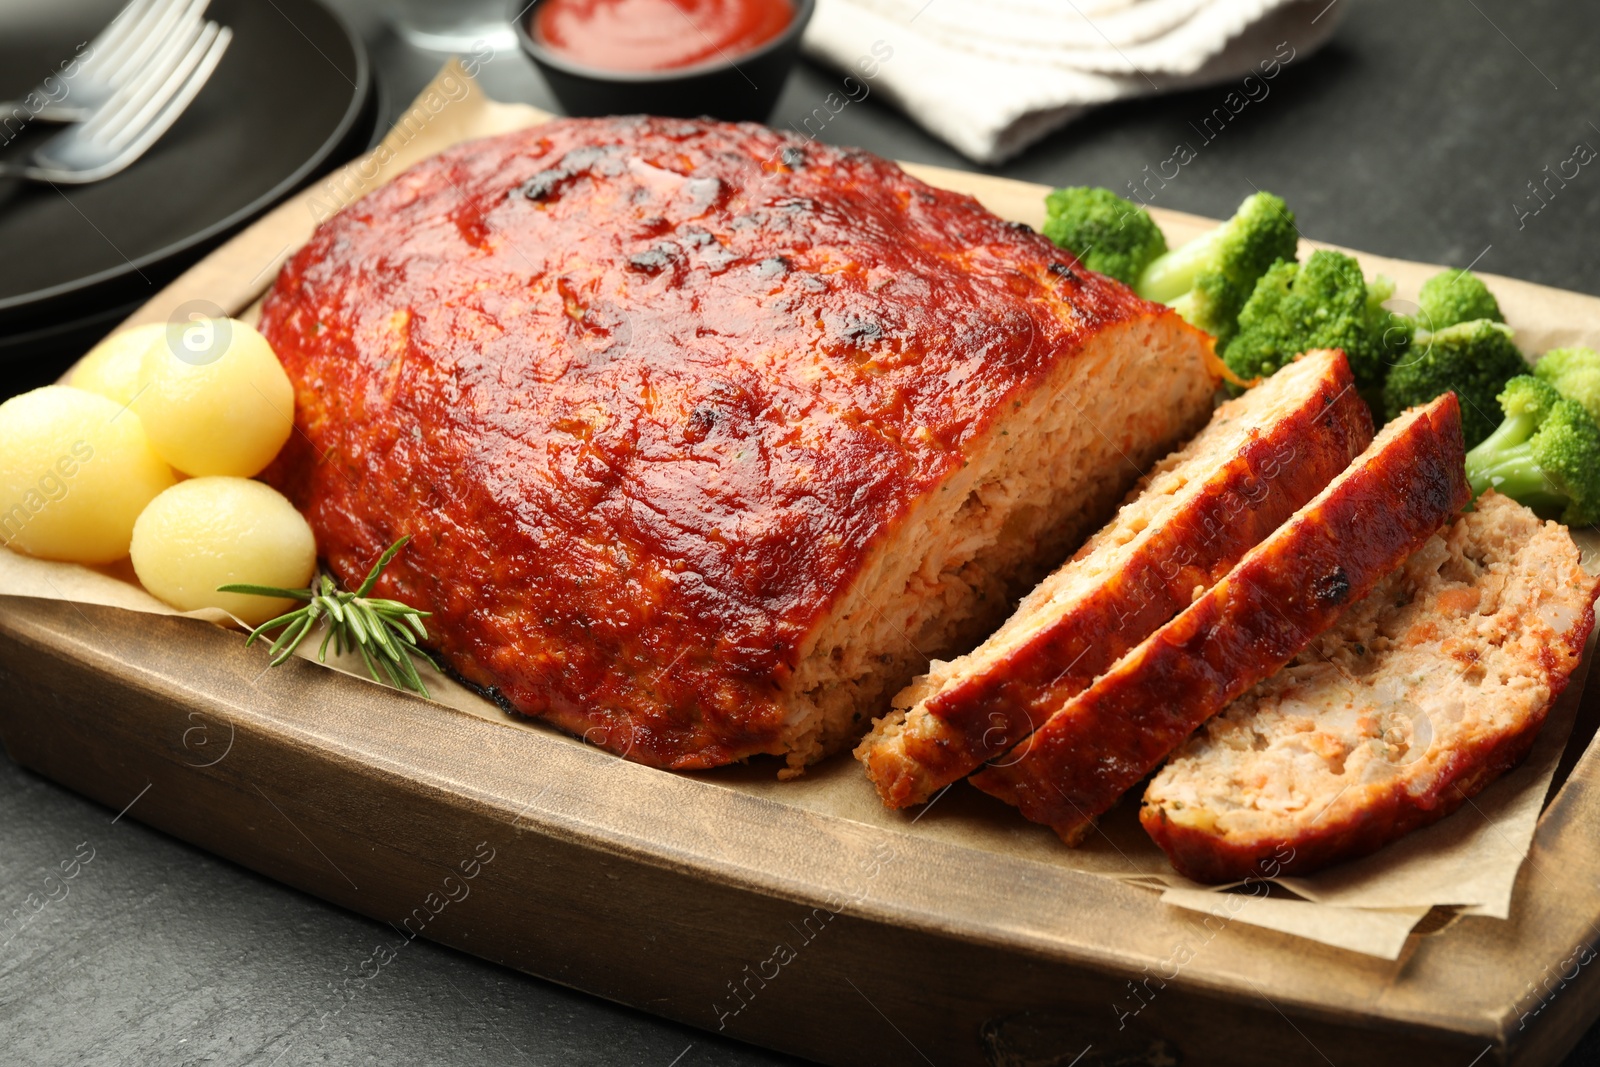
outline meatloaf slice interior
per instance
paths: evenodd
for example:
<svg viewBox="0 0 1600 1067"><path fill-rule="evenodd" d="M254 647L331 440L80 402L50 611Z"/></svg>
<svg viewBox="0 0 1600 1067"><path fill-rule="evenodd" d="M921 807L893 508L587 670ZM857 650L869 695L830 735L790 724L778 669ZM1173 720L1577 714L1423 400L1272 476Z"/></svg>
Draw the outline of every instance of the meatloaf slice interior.
<svg viewBox="0 0 1600 1067"><path fill-rule="evenodd" d="M895 698L896 710L881 719L855 752L890 808L919 803L1023 738L1126 652L1222 577L1246 552L1318 492L1370 443L1373 423L1341 351L1316 351L1283 369L1262 385L1218 408L1206 428L1184 448L1166 457L1140 482L1127 504L1077 554L1028 594L1004 625L975 650L952 661L939 661Z"/></svg>
<svg viewBox="0 0 1600 1067"><path fill-rule="evenodd" d="M1469 500L1458 404L1453 393L1407 412L1386 426L1353 464L1194 603L1125 656L1012 751L971 779L982 789L1019 807L1028 818L1051 825L1068 844L1077 844L1096 819L1213 713L1288 662L1451 518Z"/></svg>
<svg viewBox="0 0 1600 1067"><path fill-rule="evenodd" d="M1448 814L1523 757L1576 666L1593 624L1597 579L1582 571L1577 548L1564 528L1491 491L1449 529L1435 536L1284 669L1229 706L1176 751L1146 789L1141 815L1143 825L1181 873L1206 883L1243 879L1271 856L1284 873L1303 873L1371 851Z"/></svg>
<svg viewBox="0 0 1600 1067"><path fill-rule="evenodd" d="M1108 328L1090 340L964 449L963 465L913 504L864 562L858 575L800 650L801 659L785 692L787 728L779 743L797 767L857 742L864 726L934 657L964 651L994 629L1019 594L1033 584L1107 515L1145 465L1203 420L1215 383L1197 375L1195 340L1181 320L1163 313Z"/></svg>
<svg viewBox="0 0 1600 1067"><path fill-rule="evenodd" d="M790 771L851 743L932 657L963 652L1001 622L1008 607L1108 516L1142 470L1205 421L1217 381L1207 339L1169 310L1082 268L1038 233L995 217L970 197L926 186L883 159L750 125L633 116L563 120L458 146L416 166L329 219L284 268L264 306L261 325L296 387L296 435L266 476L306 513L330 569L351 583L402 533L413 537L377 590L434 612L428 626L448 667L506 704L640 762L676 768L710 768L761 753L784 755Z"/></svg>

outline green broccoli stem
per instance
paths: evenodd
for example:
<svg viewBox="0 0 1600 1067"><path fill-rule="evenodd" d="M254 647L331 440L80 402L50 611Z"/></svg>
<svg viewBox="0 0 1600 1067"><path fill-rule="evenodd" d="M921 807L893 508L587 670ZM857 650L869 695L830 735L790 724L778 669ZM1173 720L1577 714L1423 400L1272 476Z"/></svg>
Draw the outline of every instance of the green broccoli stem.
<svg viewBox="0 0 1600 1067"><path fill-rule="evenodd" d="M1147 300L1169 303L1193 288L1198 277L1215 266L1215 247L1229 226L1224 224L1153 260L1141 275L1135 288L1139 295Z"/></svg>
<svg viewBox="0 0 1600 1067"><path fill-rule="evenodd" d="M1510 415L1485 439L1466 453L1465 465L1476 494L1480 493L1487 483L1479 484L1480 478L1497 465L1509 458L1514 462L1518 462L1517 456L1528 453L1527 443L1537 428L1539 419L1535 414L1524 412Z"/></svg>
<svg viewBox="0 0 1600 1067"><path fill-rule="evenodd" d="M1488 465L1480 466L1469 462L1467 470L1475 495L1490 487L1533 509L1559 509L1568 503L1569 497L1553 485L1533 456L1531 444L1524 442L1499 451Z"/></svg>

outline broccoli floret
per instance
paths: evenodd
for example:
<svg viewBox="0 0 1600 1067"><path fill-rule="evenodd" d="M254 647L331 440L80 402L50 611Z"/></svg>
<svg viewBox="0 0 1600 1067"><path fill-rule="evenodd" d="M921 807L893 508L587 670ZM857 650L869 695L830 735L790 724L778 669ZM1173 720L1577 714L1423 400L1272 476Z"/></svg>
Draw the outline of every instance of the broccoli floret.
<svg viewBox="0 0 1600 1067"><path fill-rule="evenodd" d="M1053 190L1046 198L1046 217L1043 234L1057 245L1070 251L1089 269L1107 275L1132 286L1150 263L1168 249L1164 235L1145 209L1103 188L1087 187L1070 187Z"/></svg>
<svg viewBox="0 0 1600 1067"><path fill-rule="evenodd" d="M1419 292L1418 328L1425 331L1436 331L1452 325L1482 319L1503 324L1504 318L1495 298L1480 279L1469 271L1452 269L1435 274L1424 283Z"/></svg>
<svg viewBox="0 0 1600 1067"><path fill-rule="evenodd" d="M1581 403L1596 422L1600 424L1600 354L1586 347L1572 347L1547 351L1539 360L1534 369L1535 376L1549 383L1563 396Z"/></svg>
<svg viewBox="0 0 1600 1067"><path fill-rule="evenodd" d="M1259 280L1275 262L1295 260L1298 236L1293 217L1279 197L1259 191L1246 199L1229 221L1152 261L1134 287L1140 296L1172 305L1189 322L1215 336L1219 350L1235 335L1239 314Z"/></svg>
<svg viewBox="0 0 1600 1067"><path fill-rule="evenodd" d="M1475 494L1491 487L1534 509L1556 515L1569 525L1589 525L1600 521L1600 429L1580 402L1564 397L1548 383L1528 374L1512 377L1498 398L1506 418L1497 429L1466 455L1466 470Z"/></svg>
<svg viewBox="0 0 1600 1067"><path fill-rule="evenodd" d="M1337 252L1318 249L1303 265L1279 261L1261 278L1238 317L1238 332L1223 352L1226 364L1243 378L1267 377L1309 349L1338 348L1345 351L1359 388L1373 391L1381 384L1391 356L1410 338L1409 327L1395 325L1395 318L1380 305L1393 293L1393 283L1380 275L1368 286L1355 259Z"/></svg>
<svg viewBox="0 0 1600 1067"><path fill-rule="evenodd" d="M1448 391L1455 391L1460 401L1463 433L1469 449L1485 439L1497 424L1495 398L1511 378L1528 374L1530 368L1512 341L1512 330L1501 324L1482 319L1427 333L1418 333L1407 355L1390 370L1383 392L1385 414L1390 420L1409 407L1425 403Z"/></svg>

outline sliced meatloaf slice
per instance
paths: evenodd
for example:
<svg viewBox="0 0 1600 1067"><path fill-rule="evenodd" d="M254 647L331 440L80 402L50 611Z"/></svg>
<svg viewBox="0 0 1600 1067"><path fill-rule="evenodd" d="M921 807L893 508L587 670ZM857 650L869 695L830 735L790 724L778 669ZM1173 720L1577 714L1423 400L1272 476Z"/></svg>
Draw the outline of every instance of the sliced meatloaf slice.
<svg viewBox="0 0 1600 1067"><path fill-rule="evenodd" d="M1258 545L1219 583L1124 657L1009 754L971 779L983 790L1019 807L1028 818L1051 825L1068 844L1077 844L1099 816L1211 715L1289 661L1450 519L1468 500L1459 408L1453 393L1407 412L1384 428L1362 456L1272 535Z"/></svg>
<svg viewBox="0 0 1600 1067"><path fill-rule="evenodd" d="M1435 536L1284 669L1232 704L1175 753L1147 788L1140 819L1180 873L1206 883L1243 879L1270 855L1284 872L1302 873L1367 853L1448 814L1523 757L1576 666L1593 624L1597 581L1580 567L1579 554L1566 529L1491 491L1448 530Z"/></svg>
<svg viewBox="0 0 1600 1067"><path fill-rule="evenodd" d="M1354 387L1347 360L1340 351L1308 353L1247 394L1220 406L1205 429L1184 448L1163 460L1142 482L1112 522L1028 595L1005 624L976 650L952 661L939 661L896 698L897 710L882 718L856 751L887 806L896 808L920 802L1021 740L1120 657L1228 572L1241 556L1316 494L1370 443L1371 414Z"/></svg>

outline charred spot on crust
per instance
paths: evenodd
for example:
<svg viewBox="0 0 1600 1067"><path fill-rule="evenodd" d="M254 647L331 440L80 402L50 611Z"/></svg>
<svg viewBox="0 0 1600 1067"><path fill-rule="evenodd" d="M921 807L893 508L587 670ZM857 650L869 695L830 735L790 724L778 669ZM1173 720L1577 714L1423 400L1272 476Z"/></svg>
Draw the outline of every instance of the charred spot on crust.
<svg viewBox="0 0 1600 1067"><path fill-rule="evenodd" d="M1058 261L1052 261L1047 268L1050 274L1073 281L1079 281L1079 276L1068 264Z"/></svg>
<svg viewBox="0 0 1600 1067"><path fill-rule="evenodd" d="M692 410L689 416L685 436L690 442L697 442L704 439L715 427L722 417L721 413L713 404L701 403Z"/></svg>
<svg viewBox="0 0 1600 1067"><path fill-rule="evenodd" d="M1332 571L1313 582L1311 591L1313 599L1318 605L1335 606L1341 604L1348 598L1351 588L1351 584L1347 575L1342 567L1336 566Z"/></svg>
<svg viewBox="0 0 1600 1067"><path fill-rule="evenodd" d="M839 334L842 339L850 343L858 345L864 345L880 340L885 334L884 328L878 323L874 321L861 319L852 319L845 323Z"/></svg>
<svg viewBox="0 0 1600 1067"><path fill-rule="evenodd" d="M1031 234L1035 232L1033 228L1029 224L1019 221L1007 221L1005 224L1007 228L1019 232Z"/></svg>
<svg viewBox="0 0 1600 1067"><path fill-rule="evenodd" d="M544 202L554 199L568 183L597 169L603 176L615 176L622 171L621 162L617 157L627 149L620 145L584 146L568 152L557 164L535 174L520 186L521 195L537 202Z"/></svg>
<svg viewBox="0 0 1600 1067"><path fill-rule="evenodd" d="M629 257L628 262L630 269L651 274L658 273L671 265L681 252L680 246L672 243L665 243Z"/></svg>
<svg viewBox="0 0 1600 1067"><path fill-rule="evenodd" d="M543 201L552 197L562 182L571 176L560 172L559 168L551 168L535 175L522 185L521 191L524 196L534 201Z"/></svg>
<svg viewBox="0 0 1600 1067"><path fill-rule="evenodd" d="M449 661L441 657L436 656L442 667L442 673L454 681L473 692L491 701L505 714L520 718L527 717L529 713L518 709L508 697L496 686L479 684L467 678L454 668Z"/></svg>
<svg viewBox="0 0 1600 1067"><path fill-rule="evenodd" d="M780 157L782 164L792 170L805 166L807 161L805 152L801 149L796 147L786 147L781 150Z"/></svg>

